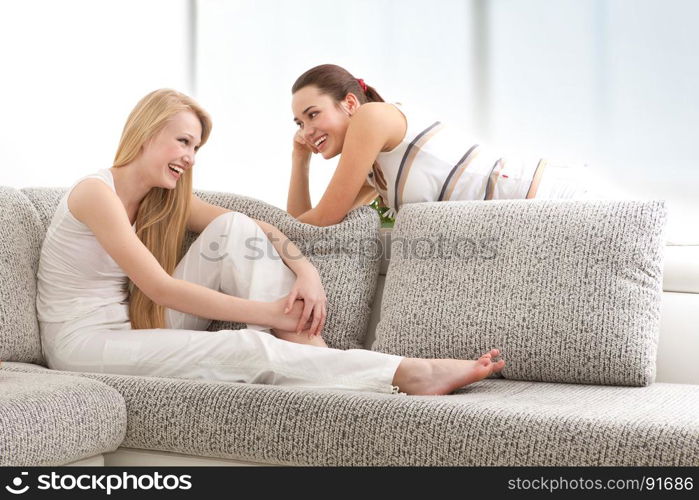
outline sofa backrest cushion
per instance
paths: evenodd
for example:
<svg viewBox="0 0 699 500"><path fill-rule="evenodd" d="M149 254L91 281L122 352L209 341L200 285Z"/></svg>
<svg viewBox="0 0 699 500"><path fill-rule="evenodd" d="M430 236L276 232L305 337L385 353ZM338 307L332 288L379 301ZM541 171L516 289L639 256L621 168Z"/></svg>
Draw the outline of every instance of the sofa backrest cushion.
<svg viewBox="0 0 699 500"><path fill-rule="evenodd" d="M664 201L502 200L408 204L398 214L392 237L391 256L373 350L408 356L473 359L492 348L500 348L507 364L501 375L505 378L534 381L642 386L654 381L657 339L659 328L664 227L666 218Z"/></svg>
<svg viewBox="0 0 699 500"><path fill-rule="evenodd" d="M194 191L197 196L207 202L268 222L277 227L297 245L308 259L318 268L328 299L328 311L323 336L329 346L342 349L362 348L367 329L379 268L379 253L371 250L378 247L378 230L380 223L375 211L367 207L354 210L339 225L323 228L300 223L283 210L255 199L224 192ZM59 201L65 192L65 188L27 188L22 191L35 205L43 227L42 238ZM209 327L211 331L246 328L243 324L218 321L213 321ZM185 241L185 250L193 242L197 235L189 232Z"/></svg>
<svg viewBox="0 0 699 500"><path fill-rule="evenodd" d="M36 312L36 276L40 248L44 232L37 213L32 204L19 190L10 187L0 186L0 360L43 364L39 330Z"/></svg>

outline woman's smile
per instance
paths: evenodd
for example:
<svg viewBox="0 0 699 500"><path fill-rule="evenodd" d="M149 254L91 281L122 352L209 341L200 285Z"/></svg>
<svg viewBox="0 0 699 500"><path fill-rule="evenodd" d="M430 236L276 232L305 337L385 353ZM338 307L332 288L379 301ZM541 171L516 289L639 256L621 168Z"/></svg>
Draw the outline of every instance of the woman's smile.
<svg viewBox="0 0 699 500"><path fill-rule="evenodd" d="M319 152L323 150L327 144L328 134L324 134L314 142L314 145Z"/></svg>
<svg viewBox="0 0 699 500"><path fill-rule="evenodd" d="M179 179L184 170L183 168L171 163L172 164L168 164L168 168L170 172L171 175L177 179Z"/></svg>

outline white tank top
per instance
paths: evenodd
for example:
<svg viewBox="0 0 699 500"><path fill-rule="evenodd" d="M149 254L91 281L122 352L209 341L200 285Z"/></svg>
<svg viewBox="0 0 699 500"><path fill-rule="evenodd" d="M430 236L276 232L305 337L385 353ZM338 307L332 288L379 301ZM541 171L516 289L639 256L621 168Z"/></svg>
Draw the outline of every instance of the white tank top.
<svg viewBox="0 0 699 500"><path fill-rule="evenodd" d="M458 200L511 199L527 198L535 175L539 171L543 172L544 162L540 159L505 159L475 142L462 131L434 120L425 118L401 104L394 104L405 116L407 123L407 131L401 143L389 152L380 153L366 181L375 188L390 209L390 215L394 215L405 203Z"/></svg>
<svg viewBox="0 0 699 500"><path fill-rule="evenodd" d="M73 184L60 201L46 233L41 250L37 276L37 314L40 322L64 322L84 317L106 306L128 303L128 294L126 290L127 276L101 245L88 227L74 217L68 208L67 200L73 188L81 181L88 178L97 178L102 180L116 192L113 177L110 170L107 168L81 178Z"/></svg>

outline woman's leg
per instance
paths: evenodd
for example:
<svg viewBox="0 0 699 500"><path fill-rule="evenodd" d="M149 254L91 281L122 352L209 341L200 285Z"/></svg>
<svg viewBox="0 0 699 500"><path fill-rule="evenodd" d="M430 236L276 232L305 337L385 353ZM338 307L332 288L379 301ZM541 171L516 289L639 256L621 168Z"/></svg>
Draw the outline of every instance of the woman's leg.
<svg viewBox="0 0 699 500"><path fill-rule="evenodd" d="M565 199L588 200L617 199L625 199L630 197L617 187L613 186L592 168L586 165L562 165L554 164L547 166L537 190L536 199Z"/></svg>
<svg viewBox="0 0 699 500"><path fill-rule="evenodd" d="M78 329L64 328L42 332L43 346L48 366L53 369L70 371L119 374L281 385L311 388L394 393L399 390L411 394L448 394L457 388L482 379L503 368L505 361L493 362L500 353L494 350L475 360L431 359L408 358L360 349L343 350L318 348L284 341L264 332L253 330L225 330L217 332L163 329L133 330L123 321L124 311L106 309L89 318L83 318Z"/></svg>
<svg viewBox="0 0 699 500"><path fill-rule="evenodd" d="M548 164L545 168L536 192L535 199L580 199L586 197L590 192L592 187L587 176L587 168L578 165L556 164Z"/></svg>
<svg viewBox="0 0 699 500"><path fill-rule="evenodd" d="M93 317L84 319L76 330L69 327L44 332L44 350L49 367L60 370L237 382L390 393L395 391L392 382L402 357L359 349L348 350L326 349L284 341L268 333L251 329L237 330L224 330L216 332L175 329L151 329L131 330L126 323L112 323L118 327L108 329L110 322L105 320L105 311L98 311Z"/></svg>
<svg viewBox="0 0 699 500"><path fill-rule="evenodd" d="M252 219L241 213L231 212L221 215L212 221L192 244L173 273L173 277L198 284L231 295L252 300L271 302L287 296L295 280L295 275L285 264L263 231ZM206 330L211 320L166 308L166 326L173 329ZM309 337L304 334L299 335L294 332L274 332L276 336L288 341L326 347L325 343L320 336ZM251 330L270 331L269 327L262 325L247 325Z"/></svg>

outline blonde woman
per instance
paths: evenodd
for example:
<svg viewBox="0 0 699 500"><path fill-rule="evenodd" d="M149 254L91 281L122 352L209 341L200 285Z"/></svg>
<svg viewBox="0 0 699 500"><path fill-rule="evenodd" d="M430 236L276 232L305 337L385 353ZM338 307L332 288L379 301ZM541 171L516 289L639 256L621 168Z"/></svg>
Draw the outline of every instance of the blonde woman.
<svg viewBox="0 0 699 500"><path fill-rule="evenodd" d="M206 143L212 127L209 115L190 97L166 88L150 93L140 101L127 119L113 165L76 181L61 200L43 241L39 265L37 307L45 358L51 369L129 374L384 392L405 392L409 394L444 394L502 369L504 362L493 360L500 352L491 350L477 360L421 360L357 349L345 351L327 348L321 336L325 315L326 298L318 273L278 229L266 223L204 202L192 194L192 174L197 150ZM245 253L245 241L263 241L270 236L276 253L252 260ZM210 332L205 330L213 319L248 323L247 329ZM186 228L201 233L183 257L180 252Z"/></svg>

